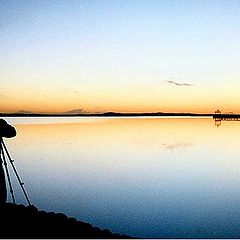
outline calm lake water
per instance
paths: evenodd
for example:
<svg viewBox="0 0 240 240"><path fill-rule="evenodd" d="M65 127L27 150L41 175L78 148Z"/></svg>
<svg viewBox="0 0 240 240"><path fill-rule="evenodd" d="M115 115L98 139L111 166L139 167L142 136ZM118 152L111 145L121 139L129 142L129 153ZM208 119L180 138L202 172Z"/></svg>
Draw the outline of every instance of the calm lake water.
<svg viewBox="0 0 240 240"><path fill-rule="evenodd" d="M41 210L66 213L66 215L89 223L102 229L107 228L114 232L140 237L151 238L201 238L240 237L240 122L222 122L218 128L212 118L76 118L4 118L16 127L18 134L16 138L4 140L28 192L31 202ZM14 182L17 203L27 205L18 185Z"/></svg>

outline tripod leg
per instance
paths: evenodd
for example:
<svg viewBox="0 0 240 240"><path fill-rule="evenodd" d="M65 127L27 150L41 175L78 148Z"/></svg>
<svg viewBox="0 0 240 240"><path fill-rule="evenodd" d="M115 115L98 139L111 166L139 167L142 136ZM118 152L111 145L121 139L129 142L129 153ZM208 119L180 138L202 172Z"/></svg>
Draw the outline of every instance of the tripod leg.
<svg viewBox="0 0 240 240"><path fill-rule="evenodd" d="M3 154L2 144L0 142L0 206L4 205L6 203L7 195L6 184L4 172L3 167L2 163L3 164L2 154Z"/></svg>
<svg viewBox="0 0 240 240"><path fill-rule="evenodd" d="M13 203L16 204L14 195L11 181L9 172L7 166L7 164L4 153L4 150L2 146L3 141L1 141L1 153L2 161L5 167L5 171L7 176L9 186L11 195L12 197ZM4 180L5 182L4 170L3 173ZM5 183L5 191L6 189L6 181ZM6 196L7 198L7 190L6 192ZM3 171L3 166L2 169ZM5 200L6 203L6 198Z"/></svg>
<svg viewBox="0 0 240 240"><path fill-rule="evenodd" d="M6 153L12 167L18 181L25 197L30 207L31 205L31 204L25 189L24 187L24 183L22 182L18 173L13 163L14 162L11 158L6 146L4 142L3 141L2 139L1 143L3 147L2 148L2 152L4 149ZM12 193L14 203L15 203L14 197ZM5 162L5 157L3 154L4 159L3 159ZM8 179L10 180L10 176ZM9 176L8 173L7 175ZM10 191L12 192L12 190Z"/></svg>

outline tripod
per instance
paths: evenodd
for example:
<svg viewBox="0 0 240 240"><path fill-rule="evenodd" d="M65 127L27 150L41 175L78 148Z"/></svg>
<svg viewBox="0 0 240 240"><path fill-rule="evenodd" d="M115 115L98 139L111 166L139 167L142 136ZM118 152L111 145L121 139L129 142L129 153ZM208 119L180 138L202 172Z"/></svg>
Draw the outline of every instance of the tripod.
<svg viewBox="0 0 240 240"><path fill-rule="evenodd" d="M0 160L2 160L3 164L4 165L10 191L12 198L14 204L17 204L16 203L13 190L10 176L9 171L7 165L7 161L6 159L8 159L12 167L18 181L29 206L31 205L30 201L26 192L24 188L24 184L21 180L15 166L14 165L14 160L12 160L5 144L2 137L0 137ZM7 155L7 158L6 157Z"/></svg>

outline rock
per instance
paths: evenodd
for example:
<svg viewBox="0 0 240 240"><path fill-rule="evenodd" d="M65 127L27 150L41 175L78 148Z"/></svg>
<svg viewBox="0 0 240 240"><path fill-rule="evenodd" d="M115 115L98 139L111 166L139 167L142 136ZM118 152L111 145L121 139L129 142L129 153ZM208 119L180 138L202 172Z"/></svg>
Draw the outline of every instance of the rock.
<svg viewBox="0 0 240 240"><path fill-rule="evenodd" d="M101 230L97 227L93 227L91 224L80 221L78 221L74 218L68 218L65 214L61 213L48 212L44 211L40 211L34 206L15 205L11 203L8 203L0 207L0 219L1 223L0 238L28 238L26 239L33 238L33 239L40 238L61 238L59 239L68 238L79 238L77 239L85 238L83 239L90 238L94 239L101 238L107 238L111 239L122 238L132 238L129 236L117 234L118 233L114 234L107 229Z"/></svg>

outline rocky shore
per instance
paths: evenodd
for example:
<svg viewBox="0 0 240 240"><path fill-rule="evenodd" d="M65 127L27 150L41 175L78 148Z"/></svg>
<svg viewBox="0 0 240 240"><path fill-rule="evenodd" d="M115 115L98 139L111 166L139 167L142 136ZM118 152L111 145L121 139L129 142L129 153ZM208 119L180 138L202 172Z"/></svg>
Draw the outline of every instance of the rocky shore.
<svg viewBox="0 0 240 240"><path fill-rule="evenodd" d="M77 238L84 239L88 238L95 239L108 239L131 238L130 236L122 235L115 233L113 233L106 229L102 230L87 223L80 221L78 221L74 218L70 218L63 214L59 213L40 211L34 206L15 205L11 203L8 203L0 207L0 221L1 223L0 238L15 239L27 238L36 239L43 238L66 239Z"/></svg>

